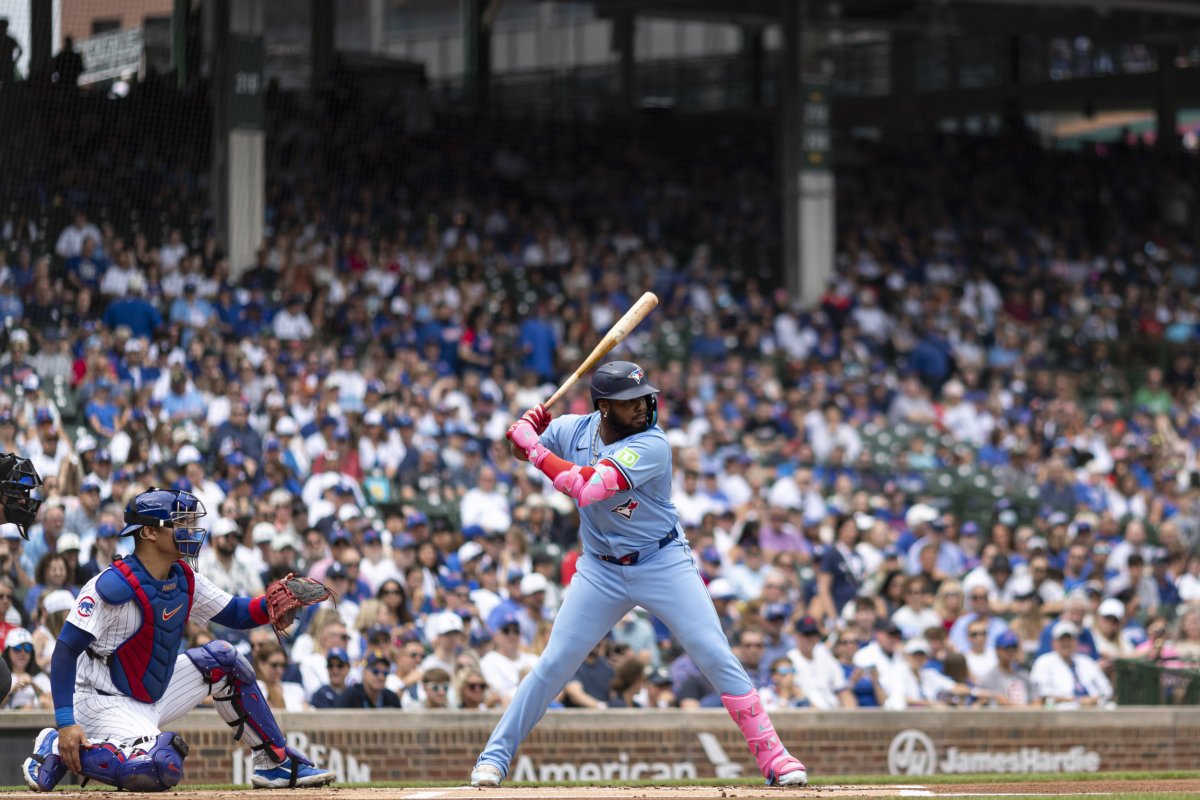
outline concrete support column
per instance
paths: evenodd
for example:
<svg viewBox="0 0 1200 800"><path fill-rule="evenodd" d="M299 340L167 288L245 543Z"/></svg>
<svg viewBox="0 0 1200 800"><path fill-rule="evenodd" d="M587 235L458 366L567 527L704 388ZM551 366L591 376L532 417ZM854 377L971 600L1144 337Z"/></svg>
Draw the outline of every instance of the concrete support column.
<svg viewBox="0 0 1200 800"><path fill-rule="evenodd" d="M763 100L764 54L764 39L762 27L742 27L742 52L746 85L745 104L756 108L762 106Z"/></svg>
<svg viewBox="0 0 1200 800"><path fill-rule="evenodd" d="M214 0L214 81L213 200L217 234L228 255L231 275L235 278L252 266L263 236L265 197L265 173L263 16L264 0Z"/></svg>
<svg viewBox="0 0 1200 800"><path fill-rule="evenodd" d="M52 57L53 40L53 3L48 0L30 0L30 12L29 73L28 77L36 76L43 77L48 75Z"/></svg>
<svg viewBox="0 0 1200 800"><path fill-rule="evenodd" d="M331 0L311 0L311 28L310 32L311 64L310 88L318 90L324 87L333 65L335 49L335 34L336 24L335 3Z"/></svg>
<svg viewBox="0 0 1200 800"><path fill-rule="evenodd" d="M386 49L386 29L387 25L386 12L387 0L368 0L367 9L368 33L368 40L370 52L374 54L383 54Z"/></svg>
<svg viewBox="0 0 1200 800"><path fill-rule="evenodd" d="M895 101L895 108L900 111L890 123L898 128L912 123L907 123L915 89L915 36L910 33L892 33L889 53L891 93Z"/></svg>
<svg viewBox="0 0 1200 800"><path fill-rule="evenodd" d="M491 15L487 13L489 4L486 0L461 0L461 10L463 29L465 85L465 99L478 115L486 115L489 103L491 68Z"/></svg>
<svg viewBox="0 0 1200 800"><path fill-rule="evenodd" d="M1178 148L1180 143L1177 130L1178 112L1177 71L1175 62L1176 48L1170 45L1162 45L1157 48L1157 58L1158 68L1157 75L1156 118L1156 147L1171 151Z"/></svg>
<svg viewBox="0 0 1200 800"><path fill-rule="evenodd" d="M617 81L619 99L622 110L629 111L636 106L636 73L635 55L636 19L633 13L627 11L621 13L613 19L612 30L612 49L619 54Z"/></svg>
<svg viewBox="0 0 1200 800"><path fill-rule="evenodd" d="M835 190L832 160L832 132L829 90L832 77L831 62L824 57L827 36L807 24L810 3L806 0L782 0L781 16L784 45L781 61L783 72L781 76L783 133L781 140L784 187L784 282L791 298L807 306L815 305L834 271L836 249Z"/></svg>

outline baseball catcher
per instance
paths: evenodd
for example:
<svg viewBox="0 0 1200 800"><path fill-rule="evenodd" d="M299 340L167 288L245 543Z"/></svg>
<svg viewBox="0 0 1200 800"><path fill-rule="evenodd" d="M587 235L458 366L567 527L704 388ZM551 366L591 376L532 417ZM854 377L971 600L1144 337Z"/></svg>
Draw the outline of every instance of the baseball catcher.
<svg viewBox="0 0 1200 800"><path fill-rule="evenodd" d="M270 623L278 632L288 626L301 606L330 596L318 582L292 575L271 585L265 594L255 598L231 597L191 567L207 535L199 523L206 510L195 496L185 491L152 489L137 496L125 509L123 535L136 537L134 554L119 560L83 586L58 639L52 659L51 680L56 727L43 729L36 738L34 753L23 762L23 779L33 790L51 791L68 771L129 791L162 791L179 784L189 747L177 733L162 730L210 694L220 716L254 752L255 769L250 782L257 788L311 787L329 784L336 777L289 746L257 684L253 666L227 642L217 641L179 653L189 620L245 630Z"/></svg>

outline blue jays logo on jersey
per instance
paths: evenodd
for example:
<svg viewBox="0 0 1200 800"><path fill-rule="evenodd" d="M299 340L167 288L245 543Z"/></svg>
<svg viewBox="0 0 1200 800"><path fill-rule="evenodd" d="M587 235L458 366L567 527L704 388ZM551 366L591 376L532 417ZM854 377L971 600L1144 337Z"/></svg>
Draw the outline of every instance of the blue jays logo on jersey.
<svg viewBox="0 0 1200 800"><path fill-rule="evenodd" d="M612 512L624 517L627 520L632 518L634 512L638 507L640 503L636 500L630 499L618 506L611 509Z"/></svg>
<svg viewBox="0 0 1200 800"><path fill-rule="evenodd" d="M641 367L636 367L627 377L635 381L635 383L639 384L645 379L645 374Z"/></svg>

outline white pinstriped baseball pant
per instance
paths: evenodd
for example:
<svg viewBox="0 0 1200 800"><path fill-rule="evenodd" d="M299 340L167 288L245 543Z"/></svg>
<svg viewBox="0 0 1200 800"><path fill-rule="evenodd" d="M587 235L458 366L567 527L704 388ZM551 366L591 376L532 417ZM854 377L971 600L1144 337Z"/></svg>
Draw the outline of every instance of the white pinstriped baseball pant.
<svg viewBox="0 0 1200 800"><path fill-rule="evenodd" d="M186 653L177 657L173 675L161 699L154 703L144 703L123 695L104 695L85 690L76 692L74 698L74 711L76 722L81 725L92 743L110 742L128 754L136 744L155 737L169 724L197 706L199 702L210 694L227 690L229 678L225 678L210 687ZM265 754L259 751L254 754L256 767L266 768L274 765Z"/></svg>

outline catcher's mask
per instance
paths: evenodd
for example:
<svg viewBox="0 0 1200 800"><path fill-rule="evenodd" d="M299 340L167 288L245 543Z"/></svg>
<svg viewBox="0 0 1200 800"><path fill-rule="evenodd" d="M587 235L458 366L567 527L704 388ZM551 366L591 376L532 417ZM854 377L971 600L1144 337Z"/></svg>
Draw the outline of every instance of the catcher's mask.
<svg viewBox="0 0 1200 800"><path fill-rule="evenodd" d="M28 527L33 523L44 499L41 489L43 482L29 459L5 454L0 461L0 505L4 507L6 521L15 525L23 538L28 539Z"/></svg>
<svg viewBox="0 0 1200 800"><path fill-rule="evenodd" d="M657 425L657 394L659 390L648 383L644 370L636 364L628 361L614 361L603 365L595 371L591 379L590 390L594 410L599 410L598 399L627 400L645 396L647 400L647 431Z"/></svg>
<svg viewBox="0 0 1200 800"><path fill-rule="evenodd" d="M182 490L152 488L134 498L127 506L124 513L125 526L120 533L121 536L131 535L144 527L172 529L175 543L182 555L192 564L197 558L208 531L197 523L207 514L203 504L194 494Z"/></svg>

